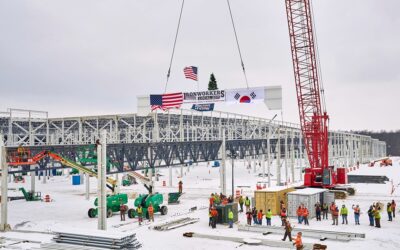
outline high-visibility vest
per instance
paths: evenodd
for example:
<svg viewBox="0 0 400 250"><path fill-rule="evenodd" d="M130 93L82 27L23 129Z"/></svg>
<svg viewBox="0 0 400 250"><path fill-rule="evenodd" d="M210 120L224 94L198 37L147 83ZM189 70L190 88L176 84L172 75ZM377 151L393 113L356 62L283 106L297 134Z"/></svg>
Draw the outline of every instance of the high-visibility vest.
<svg viewBox="0 0 400 250"><path fill-rule="evenodd" d="M233 221L233 213L231 210L228 214L228 219L232 219Z"/></svg>
<svg viewBox="0 0 400 250"><path fill-rule="evenodd" d="M341 208L340 213L342 215L348 215L348 210L345 206L344 208ZM356 208L355 211L356 213Z"/></svg>
<svg viewBox="0 0 400 250"><path fill-rule="evenodd" d="M301 236L297 236L296 240L295 238L295 243L296 247L299 247L303 245L302 242Z"/></svg>
<svg viewBox="0 0 400 250"><path fill-rule="evenodd" d="M381 217L380 213L377 209L376 211L375 209L374 214L375 219L380 219Z"/></svg>
<svg viewBox="0 0 400 250"><path fill-rule="evenodd" d="M142 207L138 207L137 209L137 213L140 214L142 214Z"/></svg>
<svg viewBox="0 0 400 250"><path fill-rule="evenodd" d="M303 216L306 217L308 217L309 213L308 209L306 208L304 208L303 212Z"/></svg>
<svg viewBox="0 0 400 250"><path fill-rule="evenodd" d="M148 209L149 214L152 214L154 211L153 207L151 206L149 206Z"/></svg>
<svg viewBox="0 0 400 250"><path fill-rule="evenodd" d="M248 199L245 200L245 205L248 206L250 206L250 200Z"/></svg>
<svg viewBox="0 0 400 250"><path fill-rule="evenodd" d="M266 213L266 217L267 219L271 219L272 217L272 212L270 211Z"/></svg>
<svg viewBox="0 0 400 250"><path fill-rule="evenodd" d="M261 220L263 216L264 215L260 212L258 212L257 217L260 221Z"/></svg>

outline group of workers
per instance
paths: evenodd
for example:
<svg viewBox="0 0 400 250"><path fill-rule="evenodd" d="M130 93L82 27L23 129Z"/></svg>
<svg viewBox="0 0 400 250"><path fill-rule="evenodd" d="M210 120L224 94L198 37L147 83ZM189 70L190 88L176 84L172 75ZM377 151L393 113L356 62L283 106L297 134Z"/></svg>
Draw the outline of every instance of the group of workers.
<svg viewBox="0 0 400 250"><path fill-rule="evenodd" d="M297 209L296 214L297 212L298 222L300 224L302 224L304 221L304 225L309 225L308 219L309 213L309 212L308 208L303 205L305 204L301 204Z"/></svg>
<svg viewBox="0 0 400 250"><path fill-rule="evenodd" d="M223 204L221 205L225 205L229 203L233 203L234 201L233 197L232 196L228 196L228 197L221 193L220 194L216 193L212 193L209 199L209 207L211 210L212 206Z"/></svg>
<svg viewBox="0 0 400 250"><path fill-rule="evenodd" d="M125 215L128 210L128 208L124 203L123 205L121 198L120 200L120 215L121 221L125 221ZM140 226L141 225L143 221L143 207L139 204L137 208L136 209L136 213L138 218L138 222ZM149 221L154 222L154 208L151 202L147 208L148 218Z"/></svg>

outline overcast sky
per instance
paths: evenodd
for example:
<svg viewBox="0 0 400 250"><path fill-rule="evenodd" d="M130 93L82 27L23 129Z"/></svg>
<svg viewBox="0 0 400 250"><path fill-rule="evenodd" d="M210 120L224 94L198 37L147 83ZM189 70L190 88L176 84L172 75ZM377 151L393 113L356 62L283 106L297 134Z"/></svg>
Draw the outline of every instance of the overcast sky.
<svg viewBox="0 0 400 250"><path fill-rule="evenodd" d="M49 111L51 117L103 114L136 113L136 95L163 93L180 7L182 0L0 0L0 112L10 107ZM357 129L400 129L400 27L400 0L314 0L314 11L326 98L331 128L344 130ZM220 89L246 87L225 0L186 0L168 91L193 91L197 88L195 82L184 78L183 67L192 65L199 66L200 89L206 89L210 73L214 72ZM284 0L230 0L234 16L250 86L282 85L283 91L283 117L285 121L299 122ZM260 105L234 106L217 105L217 109L254 115L270 118L276 113Z"/></svg>

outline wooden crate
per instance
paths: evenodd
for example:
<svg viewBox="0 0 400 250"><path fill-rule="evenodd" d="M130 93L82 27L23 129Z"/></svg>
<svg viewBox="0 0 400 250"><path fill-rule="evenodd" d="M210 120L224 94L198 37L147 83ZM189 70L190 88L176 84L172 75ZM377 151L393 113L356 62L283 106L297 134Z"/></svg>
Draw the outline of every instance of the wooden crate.
<svg viewBox="0 0 400 250"><path fill-rule="evenodd" d="M280 213L280 201L282 200L286 206L287 202L287 193L296 190L292 187L274 187L267 190L255 191L254 195L255 199L256 209L258 210L262 209L264 214L268 209L271 209L272 215L276 215Z"/></svg>

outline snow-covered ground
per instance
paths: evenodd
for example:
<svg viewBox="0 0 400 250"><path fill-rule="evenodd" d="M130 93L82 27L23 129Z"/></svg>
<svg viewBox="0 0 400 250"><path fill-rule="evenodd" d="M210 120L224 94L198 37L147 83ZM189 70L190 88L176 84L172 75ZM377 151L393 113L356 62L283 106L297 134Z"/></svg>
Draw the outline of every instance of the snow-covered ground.
<svg viewBox="0 0 400 250"><path fill-rule="evenodd" d="M192 232L216 235L237 236L244 238L262 238L280 240L282 236L273 234L264 236L258 233L250 233L238 232L236 225L232 230L219 224L215 230L208 227L208 210L200 208L208 206L209 195L214 192L219 192L219 168L214 168L205 164L199 164L188 169L184 168L183 184L184 194L179 205L168 205L168 215L164 216L157 214L155 218L155 223L185 216L200 218L200 222L165 232L156 231L149 229L150 224L139 227L136 219L127 219L126 223L122 225L117 214L107 220L108 231L117 232L135 232L144 249L265 249L265 246L249 246L231 242L192 238L186 238L181 235L185 232ZM87 215L88 209L92 207L96 194L97 180L91 177L91 197L89 201L85 199L85 185L73 186L70 176L51 177L45 185L40 181L36 180L36 191L42 192L42 196L49 194L54 201L49 203L41 202L27 202L23 200L9 202L9 222L13 229L40 231L52 231L61 228L69 230L80 229L93 230L97 229L97 219L90 219ZM400 249L400 212L393 222L388 222L386 211L382 213L382 229L368 226L368 218L366 212L371 203L379 201L385 203L393 199L400 204L400 191L396 189L392 195L392 183L382 184L351 184L357 188L357 194L345 200L337 200L338 205L345 204L348 208L353 204L359 204L362 212L360 226L355 226L353 214L349 215L349 225L332 226L330 220L319 222L311 219L309 228L366 233L366 239L360 239L344 242L327 240L322 243L328 245L328 249L383 249ZM258 174L262 172L260 166L254 174L253 169L249 170L242 161L235 161L235 186L239 186L245 194L252 195L257 181L264 181ZM393 167L370 167L364 165L350 174L386 175L392 180L395 187L400 183L400 158L393 157ZM176 166L173 170L173 187L168 187L168 169L159 170L162 175L156 185L156 191L161 193L176 192L181 168ZM0 234L2 237L26 239L44 242L51 242L52 235L46 234L9 232ZM121 187L121 192L134 193L146 193L145 187L139 184L128 187ZM9 189L23 187L30 189L30 176L25 183L9 183ZM228 193L231 192L231 176L230 165L227 165L227 180ZM17 245L24 249L40 245L26 243ZM312 243L319 243L317 239L306 238L302 241ZM273 217L272 225L280 225L279 217ZM9 191L9 196L20 196L20 191ZM271 169L273 175L272 180L274 185L276 178L275 167ZM240 213L239 217L240 223L245 223L245 215ZM299 170L295 169L295 179L299 184ZM305 225L298 225L293 218L291 223L300 229ZM196 206L198 210L188 214L189 209ZM282 179L285 180L285 168L282 168ZM128 205L132 208L134 199L130 199ZM167 182L167 187L163 187L163 181Z"/></svg>

